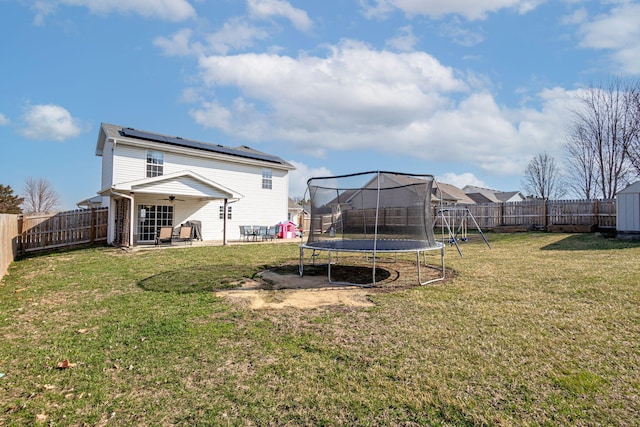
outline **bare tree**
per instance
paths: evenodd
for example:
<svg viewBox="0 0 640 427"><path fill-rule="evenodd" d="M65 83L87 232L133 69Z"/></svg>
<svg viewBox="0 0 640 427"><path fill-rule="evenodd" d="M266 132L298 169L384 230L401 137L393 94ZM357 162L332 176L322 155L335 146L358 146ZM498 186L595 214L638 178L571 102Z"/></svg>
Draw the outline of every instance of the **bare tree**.
<svg viewBox="0 0 640 427"><path fill-rule="evenodd" d="M629 155L633 142L638 140L638 119L630 102L630 96L639 84L626 82L617 78L612 80L606 85L592 85L580 94L580 107L573 111L574 119L570 125L569 138L566 146L569 169L576 174L573 179L582 181L577 186L582 189L585 196L611 198L615 197L618 189L626 185L633 172Z"/></svg>
<svg viewBox="0 0 640 427"><path fill-rule="evenodd" d="M565 147L567 154L567 185L577 196L586 199L594 199L602 192L597 188L596 171L596 157L583 127L574 125L568 138L568 141Z"/></svg>
<svg viewBox="0 0 640 427"><path fill-rule="evenodd" d="M60 198L58 194L54 189L50 182L44 178L35 179L30 177L26 179L24 189L24 201L22 206L24 213L42 213L54 211L60 205Z"/></svg>
<svg viewBox="0 0 640 427"><path fill-rule="evenodd" d="M534 157L528 165L525 171L524 182L523 186L527 194L544 199L560 199L566 195L566 189L561 171L557 165L554 158L547 153L541 153Z"/></svg>
<svg viewBox="0 0 640 427"><path fill-rule="evenodd" d="M627 148L629 159L634 168L637 175L640 175L640 80L636 80L633 84L630 84L626 94L626 102L627 104L630 124L629 137L630 141Z"/></svg>

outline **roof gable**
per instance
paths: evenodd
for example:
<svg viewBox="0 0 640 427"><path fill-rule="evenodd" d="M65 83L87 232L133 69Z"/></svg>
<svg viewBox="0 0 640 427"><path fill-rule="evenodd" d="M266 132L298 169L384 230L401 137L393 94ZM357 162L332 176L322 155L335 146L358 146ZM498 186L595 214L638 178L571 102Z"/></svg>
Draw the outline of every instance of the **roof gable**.
<svg viewBox="0 0 640 427"><path fill-rule="evenodd" d="M443 183L438 181L437 184L434 188L433 192L435 197L441 198L445 201L452 201L457 203L468 204L475 204L474 200L469 197L464 191L450 184Z"/></svg>
<svg viewBox="0 0 640 427"><path fill-rule="evenodd" d="M137 192L166 195L177 194L202 198L217 199L238 199L243 197L243 195L217 183L190 171L182 171L171 174L121 183L114 186L113 190L125 192Z"/></svg>

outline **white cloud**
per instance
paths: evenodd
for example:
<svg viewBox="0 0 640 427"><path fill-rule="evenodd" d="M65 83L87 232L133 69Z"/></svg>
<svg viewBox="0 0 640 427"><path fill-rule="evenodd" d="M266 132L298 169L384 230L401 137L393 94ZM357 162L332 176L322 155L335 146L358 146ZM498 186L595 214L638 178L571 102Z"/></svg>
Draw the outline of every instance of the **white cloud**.
<svg viewBox="0 0 640 427"><path fill-rule="evenodd" d="M404 52L409 52L414 50L414 48L418 41L418 39L413 33L411 24L399 29L397 36L387 41L386 45L397 51Z"/></svg>
<svg viewBox="0 0 640 427"><path fill-rule="evenodd" d="M596 16L593 20L581 24L579 32L582 38L579 46L587 48L609 50L617 71L620 67L625 74L640 74L640 68L640 32L640 3L633 3L623 2L613 7L608 14Z"/></svg>
<svg viewBox="0 0 640 427"><path fill-rule="evenodd" d="M466 47L470 47L481 43L484 39L483 34L477 31L473 31L464 27L457 17L446 23L441 26L439 32L442 36L450 38L455 43Z"/></svg>
<svg viewBox="0 0 640 427"><path fill-rule="evenodd" d="M526 13L534 9L546 0L450 0L446 1L438 0L360 0L365 16L372 17L383 18L395 9L399 9L408 15L424 15L433 18L440 18L447 15L459 15L464 17L469 20L476 20L485 19L489 13L497 12L502 9L513 9L522 14Z"/></svg>
<svg viewBox="0 0 640 427"><path fill-rule="evenodd" d="M334 174L331 170L325 167L312 168L303 163L289 160L289 163L293 164L296 168L296 170L289 172L289 195L292 197L303 197L307 190L307 182L309 178L316 177L333 176ZM306 195L307 199L310 195Z"/></svg>
<svg viewBox="0 0 640 427"><path fill-rule="evenodd" d="M231 103L219 99L203 99L192 112L194 119L203 126L217 128L228 134L254 140L276 140L289 142L296 150L323 158L331 151L364 150L372 152L400 154L435 162L459 161L472 163L491 174L521 174L532 156L544 150L554 155L560 152L564 143L563 133L568 117L572 94L560 88L546 90L532 97L530 102L537 106L509 109L497 104L493 96L485 90L474 75L463 76L424 52L400 53L374 50L360 43L346 41L331 48L327 57L302 55L298 57L281 56L273 54L252 54L201 57L199 64L203 81L208 91L223 87L233 88L241 94Z"/></svg>
<svg viewBox="0 0 640 427"><path fill-rule="evenodd" d="M310 30L313 24L307 13L301 9L295 8L287 1L279 0L248 0L248 6L250 15L257 18L266 19L276 16L287 18L299 31L306 31Z"/></svg>
<svg viewBox="0 0 640 427"><path fill-rule="evenodd" d="M20 132L27 138L39 140L50 140L61 141L78 136L82 131L81 126L78 120L72 117L70 113L64 108L60 106L52 104L29 106L22 117L24 123L24 127Z"/></svg>
<svg viewBox="0 0 640 427"><path fill-rule="evenodd" d="M124 14L129 13L134 13L146 17L151 17L169 21L183 21L197 16L195 10L187 0L129 0L125 1L119 0L40 0L35 2L32 8L36 13L34 21L38 25L43 23L44 19L49 15L54 13L58 5L87 7L93 13L99 14L120 13Z"/></svg>
<svg viewBox="0 0 640 427"><path fill-rule="evenodd" d="M486 184L481 180L477 178L474 174L470 173L466 173L458 174L449 172L436 177L436 181L448 184L450 184L462 189L467 185L470 185L480 187L486 187Z"/></svg>
<svg viewBox="0 0 640 427"><path fill-rule="evenodd" d="M34 24L39 26L44 24L44 21L46 17L54 13L56 9L56 3L47 1L36 1L31 7L35 14L34 19Z"/></svg>
<svg viewBox="0 0 640 427"><path fill-rule="evenodd" d="M198 55L204 53L205 48L200 43L191 41L193 31L187 27L174 33L170 38L162 37L157 37L153 42L154 45L162 49L166 55L173 56L177 56Z"/></svg>
<svg viewBox="0 0 640 427"><path fill-rule="evenodd" d="M254 40L260 40L265 39L270 35L263 29L252 25L240 18L235 18L226 22L220 30L215 33L208 36L207 41L213 53L226 54L231 50L238 50L253 46Z"/></svg>
<svg viewBox="0 0 640 427"><path fill-rule="evenodd" d="M4 114L0 113L0 126L4 126L9 124L10 122L10 121Z"/></svg>
<svg viewBox="0 0 640 427"><path fill-rule="evenodd" d="M255 40L263 40L269 38L269 33L265 30L252 24L241 18L233 18L228 21L216 32L203 36L204 43L193 39L197 38L192 29L186 28L180 30L176 32L169 37L158 37L153 41L154 45L160 48L166 55L173 56L197 56L209 54L220 54L225 55L232 51L241 50L253 47Z"/></svg>

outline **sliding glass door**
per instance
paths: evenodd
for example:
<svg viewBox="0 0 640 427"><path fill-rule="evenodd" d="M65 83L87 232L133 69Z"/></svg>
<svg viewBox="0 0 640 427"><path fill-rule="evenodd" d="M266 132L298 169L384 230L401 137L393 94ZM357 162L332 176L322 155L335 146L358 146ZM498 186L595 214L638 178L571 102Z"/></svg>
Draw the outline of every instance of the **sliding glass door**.
<svg viewBox="0 0 640 427"><path fill-rule="evenodd" d="M150 242L155 240L159 228L163 226L173 226L173 206L163 205L138 205L138 242Z"/></svg>

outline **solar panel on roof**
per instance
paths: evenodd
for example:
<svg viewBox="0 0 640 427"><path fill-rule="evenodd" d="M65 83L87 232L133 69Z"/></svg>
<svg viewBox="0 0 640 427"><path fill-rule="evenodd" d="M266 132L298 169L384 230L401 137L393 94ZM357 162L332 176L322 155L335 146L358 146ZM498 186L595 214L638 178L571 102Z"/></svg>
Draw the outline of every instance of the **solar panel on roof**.
<svg viewBox="0 0 640 427"><path fill-rule="evenodd" d="M179 137L174 137L141 131L131 128L122 128L122 132L123 136L170 144L184 147L197 149L246 158L276 163L281 163L281 159L275 156L259 153L249 152L228 147L186 139Z"/></svg>

